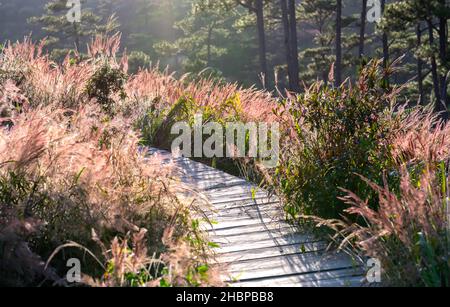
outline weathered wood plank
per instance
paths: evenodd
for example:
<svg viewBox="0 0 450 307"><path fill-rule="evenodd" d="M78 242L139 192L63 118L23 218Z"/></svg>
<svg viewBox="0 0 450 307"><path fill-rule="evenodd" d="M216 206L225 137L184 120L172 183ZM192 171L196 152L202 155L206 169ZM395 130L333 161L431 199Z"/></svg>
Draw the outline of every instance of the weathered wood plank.
<svg viewBox="0 0 450 307"><path fill-rule="evenodd" d="M278 200L276 201L271 201L267 199L264 199L260 198L262 199L249 200L237 202L228 202L219 204L215 203L211 203L213 204L215 209L218 210L222 211L237 210L245 210L259 208L263 209L267 207L277 207L281 209L282 209L282 205L281 204Z"/></svg>
<svg viewBox="0 0 450 307"><path fill-rule="evenodd" d="M240 209L234 209L229 211L217 210L216 207L215 209L205 213L207 217L216 222L217 223L224 222L230 220L237 220L250 218L255 219L266 217L284 219L286 214L282 211L281 211L276 208L273 208L268 206L265 208L254 208L244 209L238 210Z"/></svg>
<svg viewBox="0 0 450 307"><path fill-rule="evenodd" d="M232 228L225 229L219 230L211 230L209 235L214 238L229 237L238 236L257 233L273 232L276 233L284 230L289 231L292 233L294 233L299 230L291 225L284 223L267 223L265 224L257 224L244 227Z"/></svg>
<svg viewBox="0 0 450 307"><path fill-rule="evenodd" d="M250 203L257 203L255 204L270 202L279 202L278 198L274 196L268 196L266 191L257 191L257 192L254 198L252 195L244 195L244 197L241 195L236 195L238 196L233 195L226 197L222 199L213 200L214 197L210 197L211 203L213 203L216 207L220 208L221 206L225 206L229 207L243 205Z"/></svg>
<svg viewBox="0 0 450 307"><path fill-rule="evenodd" d="M205 181L221 179L224 180L232 180L239 179L243 180L244 179L234 177L230 175L224 175L224 174L217 171L218 172L206 172L199 174L194 175L190 174L184 174L180 176L179 176L181 180L196 182L200 181L201 182Z"/></svg>
<svg viewBox="0 0 450 307"><path fill-rule="evenodd" d="M320 253L311 253L277 256L264 259L260 259L236 262L233 262L227 266L227 275L230 280L237 280L242 281L260 278L264 278L276 276L282 276L313 272L319 272L343 269L357 268L348 261L348 255L340 253L335 255L328 253Z"/></svg>
<svg viewBox="0 0 450 307"><path fill-rule="evenodd" d="M273 203L269 205L265 205L251 206L243 207L225 208L218 211L218 217L228 217L247 216L251 216L257 218L261 215L265 215L274 213L278 214L282 213L282 215L286 214L278 207L276 203Z"/></svg>
<svg viewBox="0 0 450 307"><path fill-rule="evenodd" d="M258 232L246 233L241 233L231 236L218 236L214 234L210 235L210 239L214 242L221 245L221 247L232 245L237 245L244 244L250 242L258 242L264 240L271 240L289 237L293 236L296 234L290 226L289 228L284 228L277 230L265 231L267 230L262 230ZM315 238L312 235L311 238Z"/></svg>
<svg viewBox="0 0 450 307"><path fill-rule="evenodd" d="M243 212L239 214L227 214L225 213L217 215L214 220L219 223L231 221L235 221L251 219L259 220L264 221L264 219L277 219L281 220L285 218L285 213L275 208L276 209L268 209L264 211L260 210L261 211L253 211Z"/></svg>
<svg viewBox="0 0 450 307"><path fill-rule="evenodd" d="M264 217L260 219L247 218L238 220L224 221L216 224L217 220L213 219L212 221L213 223L212 227L209 223L205 223L201 226L208 231L215 230L220 230L241 227L245 227L259 224L272 223L278 223L281 225L287 225L284 219L268 217Z"/></svg>
<svg viewBox="0 0 450 307"><path fill-rule="evenodd" d="M247 185L246 181L241 179L229 179L225 180L221 179L203 180L197 180L193 183L192 180L186 180L186 179L182 181L185 183L191 184L195 187L199 189L202 189L203 192L207 191L226 188L241 187L246 187Z"/></svg>
<svg viewBox="0 0 450 307"><path fill-rule="evenodd" d="M269 238L256 241L252 240L243 241L238 244L221 244L220 248L216 249L216 252L219 254L236 252L240 252L263 248L272 247L280 247L280 251L282 250L281 246L288 245L294 245L303 244L311 242L315 240L314 236L311 235L293 234L277 237L270 237L269 233ZM297 252L301 252L300 248Z"/></svg>
<svg viewBox="0 0 450 307"><path fill-rule="evenodd" d="M274 246L251 249L251 250L231 252L217 255L217 259L219 263L236 263L241 261L245 261L262 259L286 255L292 255L304 253L326 251L327 243L323 241L312 241L303 243Z"/></svg>
<svg viewBox="0 0 450 307"><path fill-rule="evenodd" d="M364 278L361 276L363 271L352 269L346 269L342 270L338 270L325 272L306 274L302 274L284 277L275 277L263 279L260 279L243 282L232 283L232 287L270 287L275 285L278 287L290 287L294 286L299 287L359 287L364 282Z"/></svg>

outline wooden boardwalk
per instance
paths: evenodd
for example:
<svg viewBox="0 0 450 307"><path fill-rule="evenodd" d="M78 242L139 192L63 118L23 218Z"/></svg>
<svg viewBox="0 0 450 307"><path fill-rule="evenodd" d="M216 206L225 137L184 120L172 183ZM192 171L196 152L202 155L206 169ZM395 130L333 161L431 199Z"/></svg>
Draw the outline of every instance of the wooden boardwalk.
<svg viewBox="0 0 450 307"><path fill-rule="evenodd" d="M362 285L362 270L352 258L346 254L327 251L327 242L319 240L312 234L300 232L285 221L285 217L278 199L251 183L194 161L184 158L173 158L169 152L151 149L151 154L162 156L163 163L175 163L182 171L181 181L204 195L213 206L206 214L215 223L202 225L209 234L211 242L217 243L219 247L215 249L217 261L223 270L222 280L232 286L242 287L287 286L314 286L335 287L358 286Z"/></svg>

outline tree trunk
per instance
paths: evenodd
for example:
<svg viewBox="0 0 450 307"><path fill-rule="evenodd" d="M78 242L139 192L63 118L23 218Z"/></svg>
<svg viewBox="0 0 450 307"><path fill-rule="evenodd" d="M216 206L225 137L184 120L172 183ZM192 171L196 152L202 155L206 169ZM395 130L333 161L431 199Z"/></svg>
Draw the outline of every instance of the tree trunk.
<svg viewBox="0 0 450 307"><path fill-rule="evenodd" d="M387 68L389 65L389 52L388 37L386 32L384 31L382 36L383 54L383 64L384 68ZM383 15L384 15L386 0L381 0L381 11ZM386 83L389 84L389 78L387 75L385 78Z"/></svg>
<svg viewBox="0 0 450 307"><path fill-rule="evenodd" d="M265 35L264 12L264 7L263 0L255 0L255 9L257 20L257 25L259 45L259 54L260 66L262 77L263 85L266 89L269 86L268 81L269 80L268 76L268 72L266 54L266 40Z"/></svg>
<svg viewBox="0 0 450 307"><path fill-rule="evenodd" d="M298 92L300 91L299 68L298 47L297 27L296 10L296 0L288 0L289 22L290 43L291 61L292 81L289 81L293 91Z"/></svg>
<svg viewBox="0 0 450 307"><path fill-rule="evenodd" d="M367 15L367 0L362 0L362 8L360 22L361 23L360 27L359 46L359 57L360 59L364 56L365 40L366 23Z"/></svg>
<svg viewBox="0 0 450 307"><path fill-rule="evenodd" d="M418 84L419 100L419 104L422 105L424 104L424 99L423 78L423 62L419 55L417 61L417 66ZM417 26L416 30L417 40L417 48L420 48L422 44L422 32L421 25L420 22Z"/></svg>
<svg viewBox="0 0 450 307"><path fill-rule="evenodd" d="M342 82L342 0L337 0L336 17L336 52L335 75L335 84L336 86L340 86Z"/></svg>
<svg viewBox="0 0 450 307"><path fill-rule="evenodd" d="M290 36L289 21L287 5L287 0L280 0L280 4L282 16L282 20L284 35L284 41L286 56L287 69L288 73L289 83L289 90L292 90L292 86L291 82L292 82L291 51Z"/></svg>
<svg viewBox="0 0 450 307"><path fill-rule="evenodd" d="M444 106L446 107L448 106L447 83L447 45L448 41L447 20L446 16L439 17L439 49L440 59L443 71L444 72L440 73L439 79L441 94L441 99ZM440 0L440 3L444 8L446 4L446 0Z"/></svg>
<svg viewBox="0 0 450 307"><path fill-rule="evenodd" d="M73 23L74 37L75 49L78 53L79 50L80 44L80 37L78 27L76 22Z"/></svg>
<svg viewBox="0 0 450 307"><path fill-rule="evenodd" d="M214 25L213 25L208 28L207 44L207 67L211 67L212 55L211 49L212 41L212 35L214 27Z"/></svg>
<svg viewBox="0 0 450 307"><path fill-rule="evenodd" d="M432 69L431 67L433 82L433 87L435 95L436 102L435 109L436 112L440 112L444 111L444 105L442 104L440 88L439 83L439 78L437 65L436 58L434 54L432 54L431 57L431 63ZM431 19L427 20L427 21L429 36L429 44L431 48L434 46L434 42L433 23Z"/></svg>

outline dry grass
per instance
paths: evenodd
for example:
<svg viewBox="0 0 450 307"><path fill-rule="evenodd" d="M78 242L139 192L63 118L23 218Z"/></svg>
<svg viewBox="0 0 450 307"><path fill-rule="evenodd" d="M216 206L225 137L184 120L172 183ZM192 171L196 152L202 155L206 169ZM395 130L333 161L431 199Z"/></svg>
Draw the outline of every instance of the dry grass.
<svg viewBox="0 0 450 307"><path fill-rule="evenodd" d="M275 184L287 200L287 210L298 222L311 221L334 231L332 237L342 248L358 252L361 260L371 257L381 260L383 272L383 282L388 285L401 286L450 286L450 245L448 176L450 153L450 123L441 122L438 114L433 113L432 107L414 107L398 106L398 101L404 101L401 92L404 87L387 87L383 80L385 76L395 70L396 61L391 68L384 70L378 61L372 61L363 68L356 83L346 82L338 88L317 81L297 97L290 96L278 113L285 132L277 180Z"/></svg>
<svg viewBox="0 0 450 307"><path fill-rule="evenodd" d="M238 96L242 118L245 121L266 121L270 122L276 119L272 111L276 104L276 100L272 97L270 93L252 88L248 89L244 89L235 84L228 83L224 84L210 79L203 79L192 81L188 81L189 77L187 75L178 80L171 74L167 70L162 73L155 68L142 71L131 77L126 86L130 106L133 108L138 108L138 115L150 107L158 109L168 109L174 105L183 97L188 97L202 107L216 108L221 106L225 102Z"/></svg>
<svg viewBox="0 0 450 307"><path fill-rule="evenodd" d="M450 238L448 198L448 171L449 147L448 136L450 124L441 122L436 115L426 110L419 109L407 114L401 109L397 115L403 118L401 128L393 133L391 153L397 164L397 170L400 180L399 184L391 184L385 179L384 185L378 185L365 178L360 177L377 194L377 208L370 206L368 200L348 190L343 190L347 195L340 199L350 206L345 212L360 217L365 221L364 225L337 220L322 221L319 225L327 225L337 232L336 238L342 237L341 247L353 246L355 250L360 250L364 256L376 258L382 262L383 282L388 285L403 286L450 286Z"/></svg>
<svg viewBox="0 0 450 307"><path fill-rule="evenodd" d="M69 250L55 256L47 271L42 260L50 256L54 249L68 241L76 242L88 248L105 263L106 274L98 276L100 268L95 264L86 268L88 274L92 272L95 285L110 286L157 285L164 277L164 282L171 285L188 285L195 280L182 275L189 270L192 276L200 276L196 268L206 262L208 256L201 250L185 242L198 230L191 228L191 211L200 206L201 198L194 200L185 198L186 189L176 178L177 170L171 165L163 167L157 157L147 158L139 146L139 135L133 128L133 118L126 117L120 112L114 117L104 113L94 98L89 100L85 89L95 72L105 63L126 73L126 56L117 59L120 35L109 38L95 38L90 46L88 58L82 60L80 55L69 55L61 65L52 62L42 51L43 44L36 45L29 40L7 46L0 57L0 108L2 117L0 135L0 258L1 283L8 285L33 285L45 279L59 283L65 258L78 252ZM119 110L132 102L113 91L109 98L116 103ZM180 258L186 259L182 270L163 271L163 267L171 268ZM154 270L151 259L163 259L161 266ZM171 228L171 240L165 244L163 236ZM152 87L145 84L147 91L158 91L159 81ZM196 283L208 283L204 274ZM185 248L176 249L171 247L184 244ZM132 77L127 89L134 83ZM132 274L135 278L125 279Z"/></svg>

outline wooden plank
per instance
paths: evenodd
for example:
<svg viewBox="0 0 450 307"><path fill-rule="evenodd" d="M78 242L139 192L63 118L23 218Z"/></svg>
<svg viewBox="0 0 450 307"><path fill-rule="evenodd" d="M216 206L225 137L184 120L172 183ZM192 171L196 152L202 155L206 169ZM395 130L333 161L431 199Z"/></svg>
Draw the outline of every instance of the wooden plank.
<svg viewBox="0 0 450 307"><path fill-rule="evenodd" d="M342 269L351 269L355 267L353 262L349 261L348 255L342 253L335 255L320 252L318 253L309 253L292 255L280 256L263 259L251 260L238 262L234 262L228 265L227 269L229 280L237 280L242 281L260 278L264 278L276 276L281 276L292 275L311 272L318 272Z"/></svg>
<svg viewBox="0 0 450 307"><path fill-rule="evenodd" d="M285 212L282 209L277 203L273 203L269 204L264 204L255 206L255 205L237 207L229 208L224 208L218 211L219 212L218 217L231 216L236 216L243 215L254 216L258 217L258 214L266 214L270 212L275 212L282 213L284 216ZM217 207L214 208L217 210Z"/></svg>
<svg viewBox="0 0 450 307"><path fill-rule="evenodd" d="M345 269L341 270L306 274L301 274L284 277L274 277L243 282L231 283L230 286L235 287L290 287L294 286L299 287L359 287L364 281L361 270L349 269Z"/></svg>
<svg viewBox="0 0 450 307"><path fill-rule="evenodd" d="M340 278L316 281L304 282L300 283L297 287L313 287L336 288L340 287L355 288L360 287L364 284L364 279L360 276L354 276L356 277L348 278Z"/></svg>
<svg viewBox="0 0 450 307"><path fill-rule="evenodd" d="M293 233L297 231L297 229L291 225L283 223L267 223L265 224L257 224L244 227L223 229L221 230L214 230L210 231L210 237L218 238L225 237L230 237L263 232L263 231L274 232L279 232L284 230L289 231L289 230Z"/></svg>
<svg viewBox="0 0 450 307"><path fill-rule="evenodd" d="M143 159L151 165L163 164L175 164L181 169L182 169L185 174L198 174L212 172L217 172L217 170L213 168L200 163L198 163L183 157L175 158L164 155L159 154L155 154L150 158ZM152 162L158 160L158 163Z"/></svg>
<svg viewBox="0 0 450 307"><path fill-rule="evenodd" d="M304 253L316 252L325 251L327 247L327 243L323 241L317 241L311 240L311 242L274 246L258 248L253 249L244 251L239 251L221 254L217 254L216 258L219 263L237 263L237 262L253 260L264 259L271 257L277 257L285 255L294 255Z"/></svg>
<svg viewBox="0 0 450 307"><path fill-rule="evenodd" d="M281 246L288 245L304 244L315 240L314 236L310 235L298 234L291 234L286 236L276 237L269 238L256 241L252 240L244 241L239 244L223 244L217 249L214 251L218 254L247 251L257 249L271 247L280 247L280 250L282 250ZM300 249L297 251L300 252Z"/></svg>
<svg viewBox="0 0 450 307"><path fill-rule="evenodd" d="M215 208L219 210L227 210L243 208L243 209L248 208L256 207L261 208L267 206L272 206L282 208L282 206L279 200L275 199L271 200L267 198L258 198L254 199L249 199L241 201L237 201L233 202L233 201L218 203L213 203Z"/></svg>
<svg viewBox="0 0 450 307"><path fill-rule="evenodd" d="M196 174L199 174L203 172L208 172L217 171L217 169L215 169L209 166L199 163L186 159L179 159L179 161L178 163L180 167L184 169L188 173L193 170L196 170Z"/></svg>
<svg viewBox="0 0 450 307"><path fill-rule="evenodd" d="M252 196L254 192L257 192L256 188L254 185L242 180L231 183L224 183L216 185L212 187L206 188L204 189L204 193L211 196L212 198L218 195L226 195L231 196L240 194Z"/></svg>
<svg viewBox="0 0 450 307"><path fill-rule="evenodd" d="M215 172L206 172L199 174L184 174L180 176L181 180L200 181L214 180L221 179L226 180L235 179L239 179L243 180L242 178L238 178L233 176L222 173L218 171L213 171Z"/></svg>
<svg viewBox="0 0 450 307"><path fill-rule="evenodd" d="M183 182L191 184L197 188L202 190L203 192L207 191L224 188L241 186L245 186L248 184L244 181L246 180L238 179L231 179L225 180L219 179L216 179L212 180L206 180L202 181L198 180L195 181L185 180Z"/></svg>
<svg viewBox="0 0 450 307"><path fill-rule="evenodd" d="M202 177L190 175L184 175L179 178L183 181L191 182L194 184L213 182L216 183L225 183L228 181L248 183L243 179L235 177L230 177L218 175L210 175Z"/></svg>
<svg viewBox="0 0 450 307"><path fill-rule="evenodd" d="M225 222L218 224L214 220L210 220L212 224L212 228L206 227L208 223L201 225L207 228L204 229L210 233L210 234L218 232L226 231L230 231L234 232L243 231L252 227L256 227L260 226L263 227L271 225L278 225L278 227L283 227L292 226L287 223L285 219L273 219L268 219L259 220L251 219L247 219L244 221L229 222Z"/></svg>
<svg viewBox="0 0 450 307"><path fill-rule="evenodd" d="M242 194L233 193L227 194L229 193L213 194L209 193L208 195L205 193L212 204L219 208L222 205L226 205L230 206L237 205L241 202L256 201L269 201L274 198L269 198L267 193L258 191L253 196L251 192L241 193Z"/></svg>
<svg viewBox="0 0 450 307"><path fill-rule="evenodd" d="M253 202L257 204L259 203L266 202L279 202L278 198L274 196L269 197L265 191L261 191L257 190L256 197L252 197L251 195L246 195L243 197L240 195L230 195L229 197L221 199L213 200L211 200L211 204L212 202L216 207L225 206L239 206L240 204L251 203ZM210 196L210 198L215 198L212 196Z"/></svg>
<svg viewBox="0 0 450 307"><path fill-rule="evenodd" d="M250 242L256 242L264 240L279 239L285 237L292 236L299 233L294 232L292 228L288 227L289 228L282 228L278 230L263 230L258 232L248 233L242 233L231 236L219 236L213 235L215 234L210 235L210 239L215 243L219 244L223 247L229 245L235 245L244 244Z"/></svg>
<svg viewBox="0 0 450 307"><path fill-rule="evenodd" d="M226 210L231 210L235 209L237 210L241 209L264 208L271 206L275 208L278 208L284 211L284 209L279 200L275 199L270 199L266 197L256 198L254 199L250 197L243 200L233 201L220 201L219 198L215 199L211 199L210 195L205 195L209 200L209 202L213 205L215 209L219 211ZM223 196L221 199L225 200L227 196Z"/></svg>
<svg viewBox="0 0 450 307"><path fill-rule="evenodd" d="M277 208L272 207L268 206L265 208L256 208L244 209L240 210L238 209L234 209L230 211L217 210L215 209L205 213L208 218L216 223L220 223L232 220L238 221L237 220L252 218L253 219L260 219L265 217L269 218L273 218L284 219L285 217L285 212Z"/></svg>
<svg viewBox="0 0 450 307"><path fill-rule="evenodd" d="M285 213L277 208L271 208L265 211L256 211L238 214L222 214L214 216L214 221L220 224L223 222L234 221L244 220L251 219L264 221L264 219L277 219L281 220L285 218Z"/></svg>
<svg viewBox="0 0 450 307"><path fill-rule="evenodd" d="M251 197L252 190L253 191L267 194L267 192L261 189L260 188L258 192L258 187L251 183L245 182L244 180L245 183L239 185L237 184L233 186L230 186L218 187L212 190L206 191L204 192L211 195L209 196L213 197L217 195L226 195L231 196L235 195L237 196L242 194L247 196L249 192Z"/></svg>
<svg viewBox="0 0 450 307"><path fill-rule="evenodd" d="M243 200L262 199L267 199L269 195L265 192L257 192L253 195L251 189L245 191L232 191L228 193L221 191L216 193L206 192L203 193L210 201L213 205L220 204L224 204L226 203L231 204L235 202Z"/></svg>
<svg viewBox="0 0 450 307"><path fill-rule="evenodd" d="M249 218L238 220L236 220L224 221L218 224L215 224L216 220L214 219L212 220L213 224L212 226L207 223L202 224L203 229L207 231L226 229L241 227L251 226L252 225L270 223L280 223L280 225L288 225L285 223L285 219L263 217L262 219L255 219Z"/></svg>

